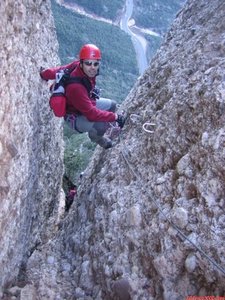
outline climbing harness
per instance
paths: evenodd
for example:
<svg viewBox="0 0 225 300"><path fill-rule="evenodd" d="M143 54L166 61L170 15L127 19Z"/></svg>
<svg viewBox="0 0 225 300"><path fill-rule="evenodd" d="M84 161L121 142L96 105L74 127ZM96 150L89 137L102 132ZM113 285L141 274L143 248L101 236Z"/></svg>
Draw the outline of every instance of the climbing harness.
<svg viewBox="0 0 225 300"><path fill-rule="evenodd" d="M219 270L224 276L225 274L225 269L222 267L198 246L180 230L174 222L166 215L157 202L147 190L147 192L148 196L156 206L161 214L162 214L169 223L178 233L184 240L186 240L196 249L209 261L211 262L213 266ZM121 151L124 160L128 166L128 167L134 176L137 180L137 184L139 185L141 190L143 187L143 181L134 169L131 164L129 160L125 151L126 147L124 146ZM142 125L143 130L151 134L154 133L154 126L156 126L156 124L149 122L147 122ZM130 117L132 121L138 120L140 119L138 115L133 114Z"/></svg>

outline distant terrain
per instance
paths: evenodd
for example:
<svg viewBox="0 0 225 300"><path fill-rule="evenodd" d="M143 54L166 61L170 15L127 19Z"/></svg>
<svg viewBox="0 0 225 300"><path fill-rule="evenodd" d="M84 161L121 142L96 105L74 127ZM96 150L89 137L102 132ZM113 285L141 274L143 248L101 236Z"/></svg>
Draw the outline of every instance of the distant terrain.
<svg viewBox="0 0 225 300"><path fill-rule="evenodd" d="M161 43L165 33L166 33L172 21L175 17L177 13L182 7L185 1L186 0L171 0L167 1L163 0L152 0L150 4L148 0L133 0L134 9L132 16L132 24L134 20L134 26L131 27L132 31L137 34L141 34L147 41L147 58L149 63L155 54ZM78 8L89 15L92 15L96 20L100 18L106 20L110 20L115 24L119 25L121 14L124 13L126 2L125 0L120 0L112 1L108 0L104 1L95 0L91 1L87 0L56 0L61 3L72 8ZM153 31L159 34L157 35L153 35L148 32Z"/></svg>
<svg viewBox="0 0 225 300"><path fill-rule="evenodd" d="M76 4L82 7L88 12L104 18L112 20L114 22L116 22L125 4L125 0L106 0L102 1L96 0L91 1L89 0L64 0L64 2L71 5Z"/></svg>
<svg viewBox="0 0 225 300"><path fill-rule="evenodd" d="M159 33L160 36L155 36L147 34L143 34L145 38L148 42L147 53L147 57L149 62L155 54L160 45L165 34L168 30L170 26L178 11L181 9L185 2L185 0L151 0L151 4L149 0L133 0L135 8L132 16L135 21L136 27L142 28L149 29L155 32Z"/></svg>
<svg viewBox="0 0 225 300"><path fill-rule="evenodd" d="M121 31L119 27L114 25L88 18L64 7L52 0L52 8L55 21L56 29L59 45L59 56L63 64L65 64L76 58L82 45L86 43L94 43L101 49L102 55L102 62L100 74L98 78L98 84L102 91L102 96L105 97L115 99L119 104L123 101L136 80L138 75L138 70L136 60L136 55L129 35L122 31Z"/></svg>
<svg viewBox="0 0 225 300"><path fill-rule="evenodd" d="M146 0L133 0L135 8L133 12L133 17L138 27L148 28L153 30L162 34L166 32L168 29L177 12L181 9L185 1L186 0L150 0L152 1Z"/></svg>

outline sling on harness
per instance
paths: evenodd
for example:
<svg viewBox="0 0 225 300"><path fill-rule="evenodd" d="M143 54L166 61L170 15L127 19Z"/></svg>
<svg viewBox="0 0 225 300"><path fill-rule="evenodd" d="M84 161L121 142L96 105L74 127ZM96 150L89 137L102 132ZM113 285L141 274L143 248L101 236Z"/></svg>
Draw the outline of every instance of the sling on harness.
<svg viewBox="0 0 225 300"><path fill-rule="evenodd" d="M91 84L87 78L81 77L70 77L71 72L77 67L75 66L74 68L62 70L56 73L56 77L55 84L52 86L51 90L52 94L50 97L49 103L50 107L53 111L54 115L57 117L64 117L66 114L66 99L65 90L68 85L74 83L79 83L83 85L86 89L88 93L89 96L92 88Z"/></svg>

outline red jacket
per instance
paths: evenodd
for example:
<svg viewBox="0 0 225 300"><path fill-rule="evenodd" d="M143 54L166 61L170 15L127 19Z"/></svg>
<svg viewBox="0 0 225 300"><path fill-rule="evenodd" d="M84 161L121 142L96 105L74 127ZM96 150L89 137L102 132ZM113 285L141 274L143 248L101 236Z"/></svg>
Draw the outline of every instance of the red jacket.
<svg viewBox="0 0 225 300"><path fill-rule="evenodd" d="M111 122L115 121L116 116L115 113L101 110L96 108L96 102L94 99L90 98L86 89L82 84L78 83L72 83L67 86L66 89L67 105L66 109L67 113L79 113L85 116L89 121L96 122L96 121ZM79 61L75 61L70 64L53 68L47 69L41 72L41 77L45 80L54 80L57 72L61 69L69 68L70 69L77 66L71 73L71 77L84 77L88 78L91 83L93 89L95 85L96 78L89 78L82 70L79 65Z"/></svg>

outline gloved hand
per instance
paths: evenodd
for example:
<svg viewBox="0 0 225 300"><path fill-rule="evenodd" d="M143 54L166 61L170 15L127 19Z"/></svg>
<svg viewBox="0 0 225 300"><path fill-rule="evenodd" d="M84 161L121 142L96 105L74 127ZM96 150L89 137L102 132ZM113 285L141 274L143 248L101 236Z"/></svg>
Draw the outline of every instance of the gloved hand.
<svg viewBox="0 0 225 300"><path fill-rule="evenodd" d="M48 81L44 79L42 75L42 72L45 70L44 67L40 67L39 72L40 76L43 80Z"/></svg>
<svg viewBox="0 0 225 300"><path fill-rule="evenodd" d="M124 124L125 124L126 118L122 115L118 115L116 122L117 122L120 128L123 128Z"/></svg>

